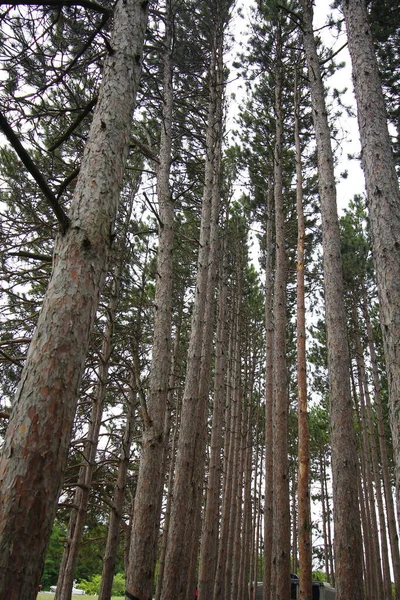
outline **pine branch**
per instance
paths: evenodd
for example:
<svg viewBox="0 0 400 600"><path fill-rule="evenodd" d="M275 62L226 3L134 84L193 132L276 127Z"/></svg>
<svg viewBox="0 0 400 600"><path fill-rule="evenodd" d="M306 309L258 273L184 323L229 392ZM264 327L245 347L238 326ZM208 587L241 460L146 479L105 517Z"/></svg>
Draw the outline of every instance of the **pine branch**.
<svg viewBox="0 0 400 600"><path fill-rule="evenodd" d="M42 175L30 156L21 143L9 124L4 115L0 112L0 128L3 132L26 168L35 180L53 211L60 225L62 233L65 233L68 229L70 221Z"/></svg>
<svg viewBox="0 0 400 600"><path fill-rule="evenodd" d="M88 0L13 0L12 2L8 2L0 0L0 5L7 5L12 4L12 6L20 5L33 6L37 6L66 7L80 6L86 8L108 15L112 14L112 11L95 2Z"/></svg>
<svg viewBox="0 0 400 600"><path fill-rule="evenodd" d="M48 148L48 152L52 152L60 146L63 142L67 140L74 131L80 124L86 116L88 114L89 114L97 102L97 96L95 96L81 112L72 124L68 128L62 136Z"/></svg>

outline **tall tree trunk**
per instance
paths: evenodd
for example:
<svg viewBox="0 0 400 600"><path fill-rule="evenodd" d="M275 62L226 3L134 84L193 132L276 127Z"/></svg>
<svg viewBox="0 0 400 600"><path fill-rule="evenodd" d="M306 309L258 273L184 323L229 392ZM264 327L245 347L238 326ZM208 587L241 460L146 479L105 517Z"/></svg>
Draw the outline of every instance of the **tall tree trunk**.
<svg viewBox="0 0 400 600"><path fill-rule="evenodd" d="M0 600L33 600L36 596L65 466L80 383L91 330L106 272L119 196L129 144L132 117L141 69L141 55L146 28L148 3L141 0L118 1L115 11L113 31L110 45L112 49L105 63L103 80L69 216L70 224L66 232L57 238L53 271L15 399L0 463L1 506L0 515Z"/></svg>
<svg viewBox="0 0 400 600"><path fill-rule="evenodd" d="M219 506L221 471L221 452L223 441L223 427L225 392L227 329L226 319L227 287L227 262L226 239L222 252L223 256L219 284L218 311L216 341L216 347L213 414L212 423L209 472L207 487L206 507L205 512L200 554L198 591L200 600L212 599L213 588L217 563Z"/></svg>
<svg viewBox="0 0 400 600"><path fill-rule="evenodd" d="M160 139L159 162L157 169L157 192L160 220L155 292L154 328L150 377L150 387L144 419L144 426L138 479L134 505L126 588L129 593L139 600L148 600L152 598L163 490L165 461L164 456L167 439L165 430L168 390L171 362L171 328L173 292L174 205L169 184L171 159L173 94L172 85L172 64L173 24L174 18L171 0L166 0L165 31L163 65L163 109Z"/></svg>
<svg viewBox="0 0 400 600"><path fill-rule="evenodd" d="M384 427L384 422L381 398L381 385L377 366L375 349L373 331L368 312L368 302L365 288L362 291L362 307L364 319L367 325L368 345L371 359L374 387L374 402L376 415L381 463L381 467L389 535L392 565L395 585L395 596L396 600L400 600L400 558L397 528L389 470L388 457L388 450Z"/></svg>
<svg viewBox="0 0 400 600"><path fill-rule="evenodd" d="M273 287L273 258L274 254L273 233L273 197L272 188L266 192L266 260L265 307L266 349L265 377L266 381L265 386L265 488L264 527L264 562L263 595L264 600L269 600L272 581L272 556L273 534L273 380L272 376L273 364L273 328L272 309Z"/></svg>
<svg viewBox="0 0 400 600"><path fill-rule="evenodd" d="M398 518L400 511L400 191L394 163L387 123L386 111L382 89L368 18L365 0L341 0L345 17L350 55L351 57L362 153L362 161L366 184L372 236L373 254L375 264L380 306L381 323L388 377L391 427L393 442Z"/></svg>
<svg viewBox="0 0 400 600"><path fill-rule="evenodd" d="M299 600L312 600L312 554L311 531L310 478L309 434L306 365L306 341L305 308L304 257L305 226L303 206L303 182L301 158L300 129L300 107L298 83L298 73L296 69L295 82L295 135L297 184L296 188L298 229L297 260L297 363L299 443L298 506L299 568L300 572L299 593Z"/></svg>
<svg viewBox="0 0 400 600"><path fill-rule="evenodd" d="M217 37L216 46L215 85L216 104L215 117L213 175L210 238L210 245L208 263L207 290L202 337L203 343L200 374L198 384L198 394L197 435L195 443L195 479L196 483L194 501L195 508L194 523L191 528L192 532L191 549L191 566L189 572L189 585L187 593L188 598L194 597L196 586L196 580L202 524L201 516L203 505L207 434L207 425L208 409L212 375L213 353L213 341L216 301L215 297L219 259L218 254L221 246L220 241L220 227L219 223L221 202L222 131L223 121L222 91L223 87L223 37Z"/></svg>
<svg viewBox="0 0 400 600"><path fill-rule="evenodd" d="M276 248L276 261L273 308L274 322L273 367L274 419L273 455L274 528L273 541L273 557L276 589L275 594L276 600L286 600L290 595L290 516L289 493L288 444L288 412L289 406L286 359L286 289L287 271L285 241L285 226L283 196L283 173L282 156L283 140L282 91L282 44L280 24L277 28L275 79L275 109L276 123L274 159L274 190L275 212Z"/></svg>
<svg viewBox="0 0 400 600"><path fill-rule="evenodd" d="M230 520L230 508L232 500L232 478L233 474L232 459L232 452L234 424L234 407L231 397L232 382L233 356L235 324L231 313L228 317L228 323L230 318L229 338L227 360L227 380L225 422L224 451L223 478L221 521L218 549L217 563L213 593L213 600L225 599L225 572L227 560L227 551Z"/></svg>
<svg viewBox="0 0 400 600"><path fill-rule="evenodd" d="M118 465L117 479L115 485L113 498L108 525L106 546L104 555L100 589L99 594L99 600L111 600L112 590L120 532L122 521L128 472L130 461L130 454L134 431L134 422L137 411L137 391L135 387L135 380L133 372L131 371L129 390L129 399L127 419L121 449Z"/></svg>
<svg viewBox="0 0 400 600"><path fill-rule="evenodd" d="M210 99L206 140L206 153L205 176L200 232L200 240L196 289L188 354L184 396L182 403L182 417L177 452L173 502L165 563L165 570L161 596L161 600L175 599L180 600L185 597L187 591L189 563L188 540L190 540L196 508L195 502L198 483L194 474L196 463L196 437L204 435L201 431L202 423L198 423L197 417L201 412L198 377L200 372L203 346L204 323L207 295L207 285L209 272L211 219L214 195L213 190L215 179L215 158L221 130L221 126L218 117L218 96L222 94L222 87L216 85L217 80L216 73L218 62L217 54L219 47L214 46L210 68ZM218 37L216 25L215 40Z"/></svg>
<svg viewBox="0 0 400 600"><path fill-rule="evenodd" d="M383 505L383 496L381 491L379 465L374 425L363 351L357 311L354 305L352 315L354 326L355 345L361 413L366 440L368 456L367 471L367 478L370 479L369 495L371 519L371 525L373 529L373 541L374 558L373 567L376 579L376 597L385 598L391 600L392 596L388 558L386 527ZM378 530L378 523L376 513L376 507L378 511L380 528L380 536ZM386 584L383 588L384 580Z"/></svg>
<svg viewBox="0 0 400 600"><path fill-rule="evenodd" d="M68 529L67 540L64 550L58 577L55 600L71 597L76 566L80 544L83 533L92 484L93 474L96 464L96 458L101 424L108 380L108 376L113 339L114 323L116 315L120 284L120 265L118 265L111 286L111 295L107 312L107 317L100 357L100 364L98 376L98 381L92 407L90 422L83 457L84 462L79 471L77 486L73 501L74 507L71 515Z"/></svg>
<svg viewBox="0 0 400 600"><path fill-rule="evenodd" d="M303 40L308 67L314 125L316 133L318 164L319 189L321 204L325 298L325 309L328 343L328 359L330 398L333 484L334 503L336 579L337 600L353 599L361 600L363 593L362 568L362 545L357 488L357 456L349 376L350 372L350 364L346 326L346 317L343 294L343 281L340 250L340 243L332 149L321 72L312 25L313 19L312 0L302 0L303 12Z"/></svg>

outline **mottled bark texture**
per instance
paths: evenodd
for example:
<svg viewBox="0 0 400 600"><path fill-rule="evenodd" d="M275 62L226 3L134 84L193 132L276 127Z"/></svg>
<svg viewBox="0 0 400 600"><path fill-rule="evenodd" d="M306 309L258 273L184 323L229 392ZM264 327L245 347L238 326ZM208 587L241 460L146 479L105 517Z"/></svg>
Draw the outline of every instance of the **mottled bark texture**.
<svg viewBox="0 0 400 600"><path fill-rule="evenodd" d="M333 159L323 84L312 24L313 12L311 0L302 0L303 14L303 41L308 68L312 105L312 111L317 143L318 177L321 206L325 297L325 311L327 332L332 452L335 540L336 578L337 600L361 600L363 596L362 563L362 543L357 488L357 454L350 386L350 364L346 325L346 316L343 295L343 281L340 250L340 244Z"/></svg>
<svg viewBox="0 0 400 600"><path fill-rule="evenodd" d="M345 16L349 48L352 64L362 155L362 161L365 177L371 228L373 251L379 295L381 324L388 378L391 428L393 443L398 512L400 508L400 191L395 169L387 123L385 104L372 39L365 0L343 0L342 5Z"/></svg>
<svg viewBox="0 0 400 600"><path fill-rule="evenodd" d="M103 80L69 216L70 224L68 231L56 240L53 271L15 399L0 464L1 499L0 504L0 600L33 600L36 596L65 466L80 382L91 330L106 272L119 196L129 144L131 121L141 69L141 56L147 18L147 4L139 0L127 0L116 5L111 46L112 50L105 63Z"/></svg>

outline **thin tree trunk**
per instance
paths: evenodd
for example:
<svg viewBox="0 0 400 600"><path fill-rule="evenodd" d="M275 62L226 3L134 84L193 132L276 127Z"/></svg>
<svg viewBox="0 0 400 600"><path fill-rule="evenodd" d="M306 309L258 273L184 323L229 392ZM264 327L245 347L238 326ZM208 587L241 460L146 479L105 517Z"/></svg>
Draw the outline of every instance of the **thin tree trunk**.
<svg viewBox="0 0 400 600"><path fill-rule="evenodd" d="M231 384L232 418L231 422L232 434L230 446L231 488L231 500L228 508L229 512L229 522L226 549L226 562L224 576L225 580L224 587L224 600L228 600L232 595L233 563L234 549L235 527L237 521L239 508L238 503L239 468L238 461L241 441L240 437L242 406L243 401L241 388L240 365L240 313L241 297L238 291L241 274L237 268L236 279L235 304L233 337L234 336L232 359L233 364Z"/></svg>
<svg viewBox="0 0 400 600"><path fill-rule="evenodd" d="M273 379L272 375L273 369L273 328L272 309L273 287L273 257L274 253L273 240L273 198L272 189L266 192L266 266L265 303L266 349L265 380L265 395L266 399L265 412L265 495L264 522L264 562L263 595L264 600L269 600L272 581L272 557L273 535Z"/></svg>
<svg viewBox="0 0 400 600"><path fill-rule="evenodd" d="M299 585L299 600L312 600L312 552L311 529L310 478L309 433L307 391L306 352L305 299L304 266L304 254L305 226L303 206L303 183L301 157L300 130L300 114L299 93L296 69L295 84L295 135L297 184L296 188L297 202L298 235L297 256L297 370L298 392L299 452L298 497L298 523L300 580Z"/></svg>
<svg viewBox="0 0 400 600"><path fill-rule="evenodd" d="M36 596L65 467L81 377L88 348L89 338L106 272L119 196L129 144L132 117L141 69L141 55L146 28L148 3L141 0L127 0L116 4L113 31L110 46L112 50L105 63L103 80L69 215L70 223L67 231L57 239L52 275L15 399L0 463L1 506L0 515L0 600L33 600Z"/></svg>
<svg viewBox="0 0 400 600"><path fill-rule="evenodd" d="M400 518L400 327L400 192L387 124L387 118L381 82L371 34L365 0L343 0L342 4L346 22L347 34L352 66L362 153L362 161L366 184L372 236L373 254L375 265L380 305L380 314L385 356L387 368L389 392L390 418L393 442L398 518Z"/></svg>
<svg viewBox="0 0 400 600"><path fill-rule="evenodd" d="M209 270L211 221L215 172L215 154L221 130L218 115L218 95L222 94L221 86L216 90L216 75L217 61L216 48L214 48L210 70L211 79L210 90L210 100L206 141L205 181L202 208L197 278L188 356L184 395L182 403L182 417L177 452L173 502L165 563L165 569L161 600L184 600L187 591L189 560L188 542L191 538L192 527L196 509L196 494L199 483L193 475L196 463L196 437L203 434L200 429L204 423L198 423L196 417L201 413L198 376L201 368L204 329L203 325L207 298L207 286Z"/></svg>
<svg viewBox="0 0 400 600"><path fill-rule="evenodd" d="M318 165L319 189L321 204L326 319L328 343L328 362L330 393L332 458L334 506L336 579L337 600L361 600L363 595L362 566L362 543L357 488L357 462L356 439L353 423L350 382L350 362L347 338L346 319L343 292L343 281L340 250L340 244L333 159L322 77L313 30L313 12L311 0L302 0L303 12L303 40L308 68L314 125L316 133Z"/></svg>
<svg viewBox="0 0 400 600"><path fill-rule="evenodd" d="M199 600L206 600L212 598L213 589L217 564L219 509L219 503L221 472L221 452L223 441L223 426L225 391L227 331L226 316L227 290L227 262L226 239L224 245L219 288L216 346L216 357L214 391L214 404L211 437L209 475L208 479L206 505L199 563L199 583L198 588Z"/></svg>
<svg viewBox="0 0 400 600"><path fill-rule="evenodd" d="M77 487L74 497L74 507L71 514L67 537L60 568L55 599L60 600L71 597L80 543L83 533L92 484L93 474L96 464L96 458L101 424L106 393L108 376L113 339L114 323L116 315L120 284L120 266L118 265L111 285L111 296L107 313L107 318L100 358L100 364L97 387L93 403L89 427L83 457L84 462L79 471Z"/></svg>
<svg viewBox="0 0 400 600"><path fill-rule="evenodd" d="M290 595L290 516L289 493L288 448L288 410L289 406L287 377L286 354L286 287L287 271L285 241L285 227L283 197L283 173L282 156L283 140L282 91L282 43L280 25L278 25L275 76L275 110L276 122L274 161L274 190L275 212L276 248L276 261L273 308L274 320L273 373L274 413L273 463L274 518L273 555L276 588L274 593L277 600L286 600Z"/></svg>
<svg viewBox="0 0 400 600"><path fill-rule="evenodd" d="M374 402L377 419L378 434L381 462L383 483L390 544L392 564L395 586L395 596L396 600L400 600L400 563L399 544L392 492L392 488L389 475L388 456L388 451L384 427L384 423L381 399L381 388L375 353L374 338L371 324L368 312L368 303L365 288L362 291L362 307L364 319L367 326L368 342L372 368L374 385Z"/></svg>
<svg viewBox="0 0 400 600"><path fill-rule="evenodd" d="M219 537L217 562L213 595L213 600L223 600L225 597L225 573L227 557L227 550L230 520L230 507L232 499L232 475L233 477L232 456L233 435L234 427L234 407L231 396L233 360L234 334L234 319L231 317L229 333L227 376L227 382L225 420L224 453L223 480L221 518L220 536Z"/></svg>
<svg viewBox="0 0 400 600"><path fill-rule="evenodd" d="M113 581L114 577L118 546L123 515L123 507L125 500L126 485L130 461L130 453L134 432L134 423L137 411L137 391L135 387L135 376L131 370L128 411L127 418L118 465L118 471L108 525L106 546L104 555L100 589L99 594L99 600L111 600Z"/></svg>

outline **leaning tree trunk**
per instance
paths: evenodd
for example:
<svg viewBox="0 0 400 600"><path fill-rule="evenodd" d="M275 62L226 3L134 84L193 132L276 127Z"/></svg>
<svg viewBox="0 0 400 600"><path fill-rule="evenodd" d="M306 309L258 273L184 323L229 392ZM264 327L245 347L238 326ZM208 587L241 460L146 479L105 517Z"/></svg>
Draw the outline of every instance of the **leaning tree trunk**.
<svg viewBox="0 0 400 600"><path fill-rule="evenodd" d="M352 65L362 153L362 161L366 183L372 238L372 242L380 305L380 314L389 389L390 418L393 443L398 515L400 511L400 193L388 131L385 104L368 18L365 0L343 0L342 4L346 22L347 34Z"/></svg>
<svg viewBox="0 0 400 600"><path fill-rule="evenodd" d="M115 11L110 53L105 63L103 80L69 216L71 222L66 232L57 239L54 258L54 268L16 396L7 432L0 465L1 502L0 519L0 600L32 600L36 597L46 549L54 517L69 445L81 377L88 346L90 334L106 272L119 196L129 144L132 117L141 69L141 55L146 28L148 3L141 0L118 1Z"/></svg>
<svg viewBox="0 0 400 600"><path fill-rule="evenodd" d="M164 453L168 437L165 431L165 423L171 360L171 332L173 281L174 206L169 183L171 159L173 94L172 85L172 65L173 17L171 0L167 0L165 22L166 32L164 42L165 53L163 59L163 111L161 127L159 161L157 172L157 191L160 223L157 259L154 328L149 396L144 421L144 428L137 486L134 502L133 518L126 586L127 592L139 600L148 600L152 598L157 551L157 547L165 471Z"/></svg>
<svg viewBox="0 0 400 600"><path fill-rule="evenodd" d="M319 189L321 204L326 321L328 342L328 361L330 392L332 455L334 507L336 576L337 600L360 600L363 596L362 565L362 543L357 488L357 457L350 384L350 362L347 337L346 320L343 292L343 284L333 159L323 84L312 24L313 12L311 0L302 0L303 12L303 40L308 67L314 125L316 133L318 165Z"/></svg>

